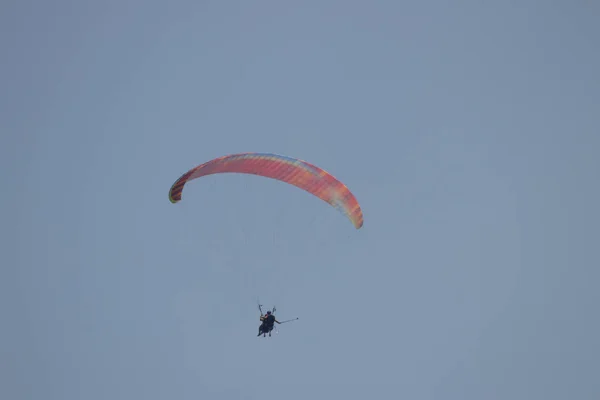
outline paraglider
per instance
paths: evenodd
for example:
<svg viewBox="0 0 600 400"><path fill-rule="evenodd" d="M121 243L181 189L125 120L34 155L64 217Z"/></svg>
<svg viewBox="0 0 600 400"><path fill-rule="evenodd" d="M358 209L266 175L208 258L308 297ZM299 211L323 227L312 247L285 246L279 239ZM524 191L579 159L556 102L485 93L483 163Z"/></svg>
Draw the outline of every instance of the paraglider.
<svg viewBox="0 0 600 400"><path fill-rule="evenodd" d="M259 327L259 332L257 336L261 336L266 337L267 333L269 337L271 337L271 333L274 328L274 323L281 324L290 322L300 319L298 318L292 319L280 322L276 318L274 314L276 310L274 306L272 310L268 310L264 315L263 313L261 304L259 304L258 307L261 314L260 317L261 324Z"/></svg>
<svg viewBox="0 0 600 400"><path fill-rule="evenodd" d="M326 171L314 165L302 160L281 155L266 153L239 153L216 158L199 165L189 170L173 183L169 191L169 200L173 203L181 202L184 186L190 181L213 174L230 173L251 174L273 179L293 185L321 199L340 211L349 219L357 230L363 227L363 215L361 207L356 198L346 185ZM259 303L259 309L261 313L258 336L271 336L275 323L281 324L299 320L296 318L279 322L275 317L275 307L264 315Z"/></svg>
<svg viewBox="0 0 600 400"><path fill-rule="evenodd" d="M172 186L169 192L169 198L172 203L181 201L183 188L189 181L209 175L223 173L231 173L252 174L281 181L293 185L306 191L328 203L343 213L352 223L357 230L363 226L363 215L360 205L350 190L340 181L324 170L303 160L275 154L265 153L239 153L216 158L191 169L181 176Z"/></svg>

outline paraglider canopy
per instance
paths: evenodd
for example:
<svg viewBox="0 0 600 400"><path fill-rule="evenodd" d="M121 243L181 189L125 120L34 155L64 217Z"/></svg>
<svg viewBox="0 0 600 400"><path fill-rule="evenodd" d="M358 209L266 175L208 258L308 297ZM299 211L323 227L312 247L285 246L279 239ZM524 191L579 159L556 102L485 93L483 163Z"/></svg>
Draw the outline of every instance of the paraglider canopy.
<svg viewBox="0 0 600 400"><path fill-rule="evenodd" d="M363 216L361 208L355 197L343 183L324 170L303 160L275 154L265 153L240 153L216 158L193 168L181 176L172 186L169 192L169 198L172 203L178 203L181 199L183 189L187 182L204 176L221 173L233 173L252 174L282 181L300 188L325 201L342 212L352 222L356 229L360 229L363 224Z"/></svg>

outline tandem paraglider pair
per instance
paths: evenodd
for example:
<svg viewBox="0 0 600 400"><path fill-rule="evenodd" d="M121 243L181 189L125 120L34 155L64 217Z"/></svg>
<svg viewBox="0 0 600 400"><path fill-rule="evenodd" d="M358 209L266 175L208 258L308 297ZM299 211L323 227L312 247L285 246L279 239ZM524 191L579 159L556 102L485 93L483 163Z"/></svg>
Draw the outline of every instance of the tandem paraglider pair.
<svg viewBox="0 0 600 400"><path fill-rule="evenodd" d="M363 213L357 200L350 190L340 181L324 170L305 161L280 155L265 153L240 153L219 157L197 166L191 169L181 176L172 186L169 192L169 200L174 204L181 200L184 186L191 180L214 174L229 173L252 174L288 183L306 191L326 202L344 214L352 223L357 230L363 226ZM271 335L275 323L279 324L293 321L297 319L280 322L274 316L275 308L264 316L261 309L261 323L258 336L267 334Z"/></svg>
<svg viewBox="0 0 600 400"><path fill-rule="evenodd" d="M298 318L292 319L280 322L276 318L274 314L276 310L274 306L272 310L268 310L264 315L262 309L262 305L259 304L258 307L261 314L260 317L261 324L259 327L259 331L257 336L261 336L266 337L267 333L269 337L271 337L271 333L274 328L274 323L281 324L290 322L300 319Z"/></svg>

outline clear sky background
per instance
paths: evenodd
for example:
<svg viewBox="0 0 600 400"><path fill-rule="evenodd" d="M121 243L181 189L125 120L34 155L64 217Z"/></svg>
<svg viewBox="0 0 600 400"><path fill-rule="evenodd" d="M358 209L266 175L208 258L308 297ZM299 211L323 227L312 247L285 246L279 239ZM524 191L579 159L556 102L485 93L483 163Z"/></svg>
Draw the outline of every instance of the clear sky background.
<svg viewBox="0 0 600 400"><path fill-rule="evenodd" d="M7 0L0 5L0 92L1 156L0 398L8 400L319 399L593 400L600 398L599 248L600 52L600 3L593 1L275 1ZM363 207L366 222L360 231L326 203L290 185L253 176L221 175L195 181L184 190L182 203L170 204L167 194L172 183L189 168L218 156L245 151L273 152L304 159L328 170L351 188ZM257 296L265 306L277 305L279 319L299 317L270 339L258 338Z"/></svg>

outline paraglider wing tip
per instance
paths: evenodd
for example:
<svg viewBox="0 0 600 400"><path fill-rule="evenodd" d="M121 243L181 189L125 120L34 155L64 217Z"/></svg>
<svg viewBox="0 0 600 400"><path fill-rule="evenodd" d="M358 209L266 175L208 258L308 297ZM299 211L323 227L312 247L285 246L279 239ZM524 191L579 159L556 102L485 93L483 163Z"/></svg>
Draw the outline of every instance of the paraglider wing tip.
<svg viewBox="0 0 600 400"><path fill-rule="evenodd" d="M185 184L184 180L183 183L181 178L176 182L175 182L169 191L169 198L170 202L174 204L180 201L181 200L183 188Z"/></svg>
<svg viewBox="0 0 600 400"><path fill-rule="evenodd" d="M358 215L355 214L355 212L353 216L352 213L349 217L349 218L354 226L357 230L362 228L363 226L364 220L362 214L363 213L359 211Z"/></svg>
<svg viewBox="0 0 600 400"><path fill-rule="evenodd" d="M180 201L181 199L181 195L177 196L173 196L173 195L170 191L169 194L169 198L170 202L174 204Z"/></svg>

